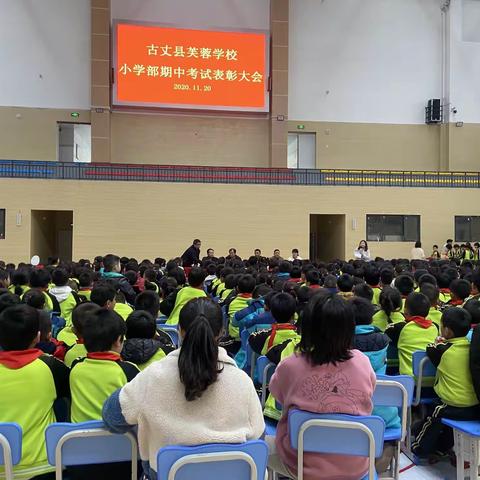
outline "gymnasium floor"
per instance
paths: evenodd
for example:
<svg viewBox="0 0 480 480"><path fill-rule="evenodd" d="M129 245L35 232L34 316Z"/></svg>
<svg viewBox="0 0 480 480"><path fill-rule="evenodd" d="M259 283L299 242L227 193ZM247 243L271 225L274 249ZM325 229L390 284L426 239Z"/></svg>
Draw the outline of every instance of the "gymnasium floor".
<svg viewBox="0 0 480 480"><path fill-rule="evenodd" d="M405 471L400 474L400 480L456 480L456 469L448 462L441 462L431 466L415 466ZM402 453L400 464L401 469L411 465L411 461Z"/></svg>

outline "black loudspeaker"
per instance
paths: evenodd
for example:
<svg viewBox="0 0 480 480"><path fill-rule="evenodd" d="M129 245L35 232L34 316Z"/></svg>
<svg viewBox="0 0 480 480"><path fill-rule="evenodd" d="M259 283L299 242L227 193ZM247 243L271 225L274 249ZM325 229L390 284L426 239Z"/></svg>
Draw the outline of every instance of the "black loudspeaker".
<svg viewBox="0 0 480 480"><path fill-rule="evenodd" d="M442 114L441 99L429 99L426 109L426 117L425 121L427 124L438 123L442 123Z"/></svg>

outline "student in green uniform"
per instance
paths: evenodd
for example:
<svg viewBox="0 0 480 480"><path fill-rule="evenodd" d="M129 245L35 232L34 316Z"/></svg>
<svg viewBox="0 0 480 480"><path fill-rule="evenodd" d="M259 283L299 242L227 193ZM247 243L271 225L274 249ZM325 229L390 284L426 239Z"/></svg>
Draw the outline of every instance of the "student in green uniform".
<svg viewBox="0 0 480 480"><path fill-rule="evenodd" d="M422 293L429 299L430 303L430 309L427 318L431 320L440 328L441 322L442 312L438 309L439 293L439 289L434 285L430 283L422 283L420 287L420 293Z"/></svg>
<svg viewBox="0 0 480 480"><path fill-rule="evenodd" d="M404 314L405 304L406 298L413 292L415 287L414 280L411 276L406 274L402 274L396 278L394 284L395 288L399 291L402 297L402 307L400 311Z"/></svg>
<svg viewBox="0 0 480 480"><path fill-rule="evenodd" d="M151 290L147 290L137 295L135 302L135 310L143 310L149 312L155 320L158 318L160 309L160 298L158 294Z"/></svg>
<svg viewBox="0 0 480 480"><path fill-rule="evenodd" d="M439 296L439 301L442 305L447 303L451 300L450 284L452 280L447 273L443 272L437 275L437 280L440 293Z"/></svg>
<svg viewBox="0 0 480 480"><path fill-rule="evenodd" d="M17 422L22 428L23 433L22 444L22 457L19 465L14 467L15 478L29 479L55 470L48 464L45 443L45 430L48 425L56 421L53 405L58 398L68 398L70 395L68 378L69 370L62 362L33 347L39 342L39 312L29 305L15 305L4 310L0 316L0 381L2 388L2 395L0 395L0 422ZM67 419L57 419L63 422Z"/></svg>
<svg viewBox="0 0 480 480"><path fill-rule="evenodd" d="M230 274L226 276L224 284L223 283L223 288L219 297L219 302L220 306L224 306L224 305L228 306L235 297L236 297L237 293L236 289L240 275Z"/></svg>
<svg viewBox="0 0 480 480"><path fill-rule="evenodd" d="M379 284L380 280L380 273L377 268L372 266L368 265L365 267L364 276L365 281L372 289L374 294L372 302L375 305L379 305L379 298L382 290Z"/></svg>
<svg viewBox="0 0 480 480"><path fill-rule="evenodd" d="M78 294L80 297L84 297L86 301L90 301L91 293L93 286L93 272L90 270L85 268L80 272L78 276L79 288Z"/></svg>
<svg viewBox="0 0 480 480"><path fill-rule="evenodd" d="M48 290L50 284L51 278L50 274L47 269L41 268L43 269L35 269L31 271L29 281L29 285L31 289L35 288L43 292L45 299L45 309L51 312L54 312L60 315L61 311L59 302L57 301L56 297L49 293Z"/></svg>
<svg viewBox="0 0 480 480"><path fill-rule="evenodd" d="M90 302L86 302L75 307L72 313L72 332L76 337L76 342L67 352L65 356L64 363L69 367L71 367L74 361L79 358L84 358L87 354L87 352L83 338L83 331L85 323L89 315L96 313L100 310L99 306Z"/></svg>
<svg viewBox="0 0 480 480"><path fill-rule="evenodd" d="M147 311L143 310L135 310L128 318L126 322L126 340L124 343L121 355L124 360L134 363L141 371L154 362L162 359L169 353L176 348L172 345L167 345L161 341L159 336L157 335L155 318Z"/></svg>
<svg viewBox="0 0 480 480"><path fill-rule="evenodd" d="M49 294L54 296L57 300L60 306L61 316L66 322L66 326L72 326L72 312L76 305L80 303L80 300L77 295L68 284L69 280L69 274L64 268L57 268L52 273L52 282L54 283L54 287L49 289Z"/></svg>
<svg viewBox="0 0 480 480"><path fill-rule="evenodd" d="M12 273L11 278L11 285L7 288L11 293L16 295L21 296L25 293L30 289L29 282L29 271L24 268L21 269L19 268Z"/></svg>
<svg viewBox="0 0 480 480"><path fill-rule="evenodd" d="M122 318L115 312L105 309L101 309L88 315L83 326L83 334L87 357L73 362L70 377L70 385L72 396L71 418L73 422L102 419L101 413L104 401L116 390L134 378L139 371L134 364L122 361L120 354L122 350L126 326Z"/></svg>
<svg viewBox="0 0 480 480"><path fill-rule="evenodd" d="M372 325L377 327L383 332L390 325L398 322L402 322L406 319L401 311L402 307L402 299L400 293L397 289L387 286L385 286L382 291L379 298L380 310L373 315Z"/></svg>
<svg viewBox="0 0 480 480"><path fill-rule="evenodd" d="M237 294L228 306L227 308L227 312L229 319L229 324L228 333L233 340L240 341L240 335L239 328L234 326L232 322L234 316L237 311L239 311L248 306L255 288L256 284L255 278L252 275L247 274L239 276L236 288Z"/></svg>
<svg viewBox="0 0 480 480"><path fill-rule="evenodd" d="M413 375L412 366L412 358L413 352L420 350L424 350L427 344L434 342L438 334L438 327L432 321L427 318L430 308L430 301L423 293L412 293L406 298L405 311L406 320L402 322L398 322L389 326L384 332L392 339L392 344L397 346L399 358L399 368L400 374L409 375Z"/></svg>
<svg viewBox="0 0 480 480"><path fill-rule="evenodd" d="M442 340L427 346L426 351L429 358L437 368L434 389L440 399L436 405L432 415L428 417L416 434L412 447L413 452L419 456L425 456L435 453L445 454L452 448L454 443L452 429L442 424L442 418L448 418L456 420L477 420L480 415L479 401L474 390L470 368L470 344L466 336L470 329L471 319L470 315L464 308L449 308L443 312L442 321Z"/></svg>
<svg viewBox="0 0 480 480"><path fill-rule="evenodd" d="M206 277L206 273L201 267L193 267L190 272L188 280L190 284L179 290L176 296L174 307L166 323L176 325L177 326L180 312L184 305L190 300L194 298L206 297L207 296L204 290L203 283Z"/></svg>
<svg viewBox="0 0 480 480"><path fill-rule="evenodd" d="M115 301L116 292L112 285L103 282L95 285L91 293L91 302L95 303L100 307L109 310L114 310L116 299Z"/></svg>
<svg viewBox="0 0 480 480"><path fill-rule="evenodd" d="M219 282L216 283L215 287L212 288L212 295L215 297L221 297L222 293L225 289L225 281L228 275L232 275L235 273L234 272L233 268L229 267L224 267L221 271L219 277Z"/></svg>
<svg viewBox="0 0 480 480"><path fill-rule="evenodd" d="M453 306L462 306L470 295L471 291L471 283L464 279L457 279L452 281L450 285L451 299L443 306L447 308Z"/></svg>

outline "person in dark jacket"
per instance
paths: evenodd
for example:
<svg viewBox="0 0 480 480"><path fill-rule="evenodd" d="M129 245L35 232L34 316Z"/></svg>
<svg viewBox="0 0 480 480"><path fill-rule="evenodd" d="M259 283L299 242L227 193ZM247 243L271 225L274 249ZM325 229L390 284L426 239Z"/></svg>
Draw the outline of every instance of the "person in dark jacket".
<svg viewBox="0 0 480 480"><path fill-rule="evenodd" d="M175 349L174 345L170 342L168 336L159 336L156 330L156 325L154 317L148 312L144 310L136 310L129 315L126 322L127 332L121 355L123 360L133 363L142 371L152 363L162 359L169 353Z"/></svg>
<svg viewBox="0 0 480 480"><path fill-rule="evenodd" d="M182 254L181 258L183 263L183 267L191 267L196 265L200 263L200 252L201 242L199 239L195 239L190 247Z"/></svg>
<svg viewBox="0 0 480 480"><path fill-rule="evenodd" d="M103 266L104 270L101 274L103 279L107 280L112 283L115 289L121 291L125 297L126 301L130 304L134 304L136 293L134 289L125 276L120 273L121 269L120 257L110 254L104 257L103 262Z"/></svg>

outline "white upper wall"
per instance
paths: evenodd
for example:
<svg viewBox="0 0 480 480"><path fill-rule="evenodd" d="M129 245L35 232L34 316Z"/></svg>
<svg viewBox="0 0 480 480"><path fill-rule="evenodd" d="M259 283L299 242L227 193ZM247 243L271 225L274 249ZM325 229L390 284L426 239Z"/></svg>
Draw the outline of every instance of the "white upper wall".
<svg viewBox="0 0 480 480"><path fill-rule="evenodd" d="M89 109L91 105L90 98L90 0L0 0L0 63L2 70L0 77L0 106L11 106L55 108Z"/></svg>
<svg viewBox="0 0 480 480"><path fill-rule="evenodd" d="M201 29L214 28L228 28L249 29L270 30L270 0L135 0L111 0L111 19L116 19L165 24L173 24L184 27L192 27Z"/></svg>
<svg viewBox="0 0 480 480"><path fill-rule="evenodd" d="M289 119L294 120L419 124L424 122L424 108L428 98L441 98L441 49L442 41L440 0L290 0L289 99Z"/></svg>
<svg viewBox="0 0 480 480"><path fill-rule="evenodd" d="M450 17L451 36L450 47L451 68L450 77L450 105L458 110L457 114L450 114L450 122L462 121L466 123L480 123L480 0L453 0L451 4Z"/></svg>

